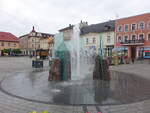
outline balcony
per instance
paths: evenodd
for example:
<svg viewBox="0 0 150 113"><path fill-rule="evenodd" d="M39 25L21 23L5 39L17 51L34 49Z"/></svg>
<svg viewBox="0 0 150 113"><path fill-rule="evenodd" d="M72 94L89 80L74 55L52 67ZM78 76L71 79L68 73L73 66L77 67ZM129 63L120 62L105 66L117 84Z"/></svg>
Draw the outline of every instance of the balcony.
<svg viewBox="0 0 150 113"><path fill-rule="evenodd" d="M145 40L143 39L141 40L126 40L122 42L119 42L123 45L144 45Z"/></svg>

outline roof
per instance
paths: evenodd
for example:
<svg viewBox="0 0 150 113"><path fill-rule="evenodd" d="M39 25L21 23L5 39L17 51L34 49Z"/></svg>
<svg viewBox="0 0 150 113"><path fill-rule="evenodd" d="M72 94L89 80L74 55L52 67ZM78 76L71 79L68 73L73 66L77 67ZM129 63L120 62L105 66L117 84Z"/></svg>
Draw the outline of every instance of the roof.
<svg viewBox="0 0 150 113"><path fill-rule="evenodd" d="M74 25L69 24L69 26L59 30L59 32L65 31L66 30L73 29Z"/></svg>
<svg viewBox="0 0 150 113"><path fill-rule="evenodd" d="M42 33L41 34L43 38L54 37L54 34ZM39 33L41 32L36 32Z"/></svg>
<svg viewBox="0 0 150 113"><path fill-rule="evenodd" d="M132 16L120 18L116 20L129 19L127 18L132 18L140 16L149 15L150 13L149 11L149 13L145 13Z"/></svg>
<svg viewBox="0 0 150 113"><path fill-rule="evenodd" d="M54 37L54 34L45 33L37 32L33 31L36 33L35 36L36 37L40 37L45 38ZM23 35L18 38L21 38L27 36L31 37L30 34L31 33L24 35ZM37 35L40 34L42 35Z"/></svg>
<svg viewBox="0 0 150 113"><path fill-rule="evenodd" d="M30 34L26 34L21 36L18 38L22 38L29 35Z"/></svg>
<svg viewBox="0 0 150 113"><path fill-rule="evenodd" d="M19 42L18 38L14 35L8 32L0 32L0 41L4 41L13 42Z"/></svg>
<svg viewBox="0 0 150 113"><path fill-rule="evenodd" d="M36 37L45 38L54 37L54 34L45 33L37 32L36 33L35 29L33 25L31 32L28 34L20 36L19 38L22 38L28 36L28 38L31 37ZM31 34L34 33L34 35Z"/></svg>
<svg viewBox="0 0 150 113"><path fill-rule="evenodd" d="M98 33L110 31L115 31L115 20L111 20L103 23L95 24L94 24L87 26L81 28L80 30L80 34L82 35L90 33Z"/></svg>

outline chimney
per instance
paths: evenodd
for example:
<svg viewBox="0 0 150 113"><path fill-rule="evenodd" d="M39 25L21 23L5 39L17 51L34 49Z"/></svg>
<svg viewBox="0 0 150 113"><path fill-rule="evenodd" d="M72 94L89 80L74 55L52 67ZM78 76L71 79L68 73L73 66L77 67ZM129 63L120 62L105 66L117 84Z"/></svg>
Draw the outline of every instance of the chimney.
<svg viewBox="0 0 150 113"><path fill-rule="evenodd" d="M32 28L32 32L35 32L34 25Z"/></svg>

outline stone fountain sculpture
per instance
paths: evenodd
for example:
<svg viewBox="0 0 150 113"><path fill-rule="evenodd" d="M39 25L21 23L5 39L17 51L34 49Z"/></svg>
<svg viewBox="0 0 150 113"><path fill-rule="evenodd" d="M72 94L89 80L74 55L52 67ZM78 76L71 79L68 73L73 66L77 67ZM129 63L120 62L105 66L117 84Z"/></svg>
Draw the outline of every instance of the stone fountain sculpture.
<svg viewBox="0 0 150 113"><path fill-rule="evenodd" d="M93 79L96 80L105 80L109 81L110 80L109 65L107 60L102 58L101 56L96 56L95 61L94 69L93 74Z"/></svg>
<svg viewBox="0 0 150 113"><path fill-rule="evenodd" d="M71 66L70 53L65 44L63 40L62 41L60 37L58 42L56 38L57 44L58 45L56 45L54 53L52 53L56 56L52 59L52 62L50 66L49 75L49 76L48 80L51 81L59 81L70 80L71 78ZM61 38L61 33L60 36Z"/></svg>

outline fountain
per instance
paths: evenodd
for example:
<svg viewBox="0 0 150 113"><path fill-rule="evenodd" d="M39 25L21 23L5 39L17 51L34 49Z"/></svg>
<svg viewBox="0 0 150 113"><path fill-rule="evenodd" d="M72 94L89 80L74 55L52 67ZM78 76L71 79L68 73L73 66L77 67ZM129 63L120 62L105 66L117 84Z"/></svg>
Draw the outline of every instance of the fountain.
<svg viewBox="0 0 150 113"><path fill-rule="evenodd" d="M108 80L109 80L109 73L108 69L109 67L107 61L103 59L102 55L102 53L100 57L99 54L96 58L94 52L90 50L91 51L86 51L86 55L83 55L82 51L84 51L83 49L81 52L81 48L84 49L81 47L80 28L79 24L78 24L73 27L73 33L70 41L65 42L64 39L64 34L62 33L60 33L55 36L55 41L54 52L53 52L55 59L52 61L54 62L51 66L49 78L49 80L70 80L80 80L85 78L89 76L88 75L92 76L93 74L93 79ZM102 40L100 45L102 46ZM92 63L95 62L95 65ZM85 60L86 58L86 62Z"/></svg>
<svg viewBox="0 0 150 113"><path fill-rule="evenodd" d="M145 100L150 98L150 92L148 89L150 85L150 81L147 79L143 79L140 77L130 74L122 73L114 71L110 71L111 77L109 74L109 67L107 61L103 58L103 54L102 47L100 47L101 55L94 56L93 50L84 49L82 45L83 41L80 37L79 25L75 25L73 29L73 33L71 41L64 41L63 34L62 32L55 35L55 42L52 60L51 66L49 68L48 62L43 66L43 71L37 71L27 70L24 68L15 72L8 73L8 75L1 81L0 86L0 90L6 94L12 96L16 98L23 99L29 101L47 104L63 105L82 106L88 106L115 105L127 104L140 101ZM100 44L102 46L102 40ZM49 81L46 79L49 78ZM15 65L18 63L14 63ZM22 67L22 61L21 64Z"/></svg>
<svg viewBox="0 0 150 113"><path fill-rule="evenodd" d="M9 73L9 76L3 79L0 84L0 90L9 95L18 98L34 102L37 102L46 104L65 105L90 105L94 106L107 105L115 105L126 104L136 102L150 98L150 91L147 89L150 84L149 80L143 79L134 75L116 72L111 71L111 76L109 75L108 64L106 60L102 56L104 55L93 56L94 52L88 50L83 48L81 44L81 40L79 36L79 24L73 28L73 35L71 40L66 42L63 39L64 34L60 33L55 35L55 42L53 54L52 63L49 71L49 67L48 63L45 69L45 65L42 71L37 72L29 71L24 71ZM48 83L47 78L50 78ZM49 72L49 77L47 76ZM101 50L103 47L100 47Z"/></svg>

